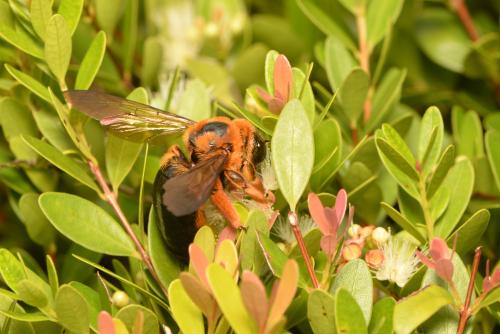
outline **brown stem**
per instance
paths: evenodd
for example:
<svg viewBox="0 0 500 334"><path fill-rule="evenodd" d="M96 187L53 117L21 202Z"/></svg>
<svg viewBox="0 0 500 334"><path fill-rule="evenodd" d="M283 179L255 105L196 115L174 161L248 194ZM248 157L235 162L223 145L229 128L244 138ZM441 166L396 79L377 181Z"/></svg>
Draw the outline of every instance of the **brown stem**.
<svg viewBox="0 0 500 334"><path fill-rule="evenodd" d="M298 224L298 218L295 212L291 211L288 215L289 221L292 227L293 232L297 241L298 245L305 262L309 275L313 284L314 288L319 288L319 283L317 278L313 267L306 247Z"/></svg>
<svg viewBox="0 0 500 334"><path fill-rule="evenodd" d="M478 269L480 259L481 255L481 247L477 247L475 251L475 255L473 261L471 273L466 297L465 302L461 311L460 312L460 318L458 327L457 334L462 334L465 329L467 321L471 313L470 306L472 295L474 289L474 285L475 279Z"/></svg>
<svg viewBox="0 0 500 334"><path fill-rule="evenodd" d="M465 0L450 0L451 9L455 10L460 20L472 41L477 41L479 38L479 36L476 28L468 10Z"/></svg>
<svg viewBox="0 0 500 334"><path fill-rule="evenodd" d="M356 15L356 22L358 34L358 38L359 58L361 68L368 74L370 73L369 62L369 51L367 38L366 13L364 6ZM371 115L371 94L368 94L365 101L363 108L363 118L365 125L369 119Z"/></svg>
<svg viewBox="0 0 500 334"><path fill-rule="evenodd" d="M117 200L115 193L112 192L107 183L98 165L95 163L89 160L88 164L92 172L104 193L105 200L110 204L117 215L123 227L132 240L135 245L138 252L145 265L161 289L165 296L169 296L166 289L161 282L157 273L153 266L150 258L146 251L134 232L131 226L123 212Z"/></svg>

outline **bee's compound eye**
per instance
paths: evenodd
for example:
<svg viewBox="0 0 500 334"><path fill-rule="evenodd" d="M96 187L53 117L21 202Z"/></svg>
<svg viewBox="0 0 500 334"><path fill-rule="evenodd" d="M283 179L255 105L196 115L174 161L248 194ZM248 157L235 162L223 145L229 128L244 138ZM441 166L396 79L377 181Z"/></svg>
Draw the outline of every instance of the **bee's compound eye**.
<svg viewBox="0 0 500 334"><path fill-rule="evenodd" d="M255 134L254 137L253 144L252 157L252 161L254 165L256 165L264 160L266 156L266 146L264 140L257 134Z"/></svg>

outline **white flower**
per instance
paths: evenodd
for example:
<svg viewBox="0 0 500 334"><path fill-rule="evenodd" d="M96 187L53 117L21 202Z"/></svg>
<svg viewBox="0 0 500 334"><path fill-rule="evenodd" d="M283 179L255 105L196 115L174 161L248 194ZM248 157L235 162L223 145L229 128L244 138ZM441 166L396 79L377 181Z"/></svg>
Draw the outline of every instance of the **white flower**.
<svg viewBox="0 0 500 334"><path fill-rule="evenodd" d="M260 165L260 173L262 180L263 185L266 190L270 190L272 191L278 189L278 185L275 173L272 165L270 156L269 147L267 147L267 152L268 152L264 160Z"/></svg>
<svg viewBox="0 0 500 334"><path fill-rule="evenodd" d="M279 217L276 222L273 226L271 233L284 242L290 245L296 242L295 235L294 235L290 224L287 217ZM303 236L307 234L310 231L316 228L315 224L311 217L307 215L299 215L299 221L298 225L300 229Z"/></svg>
<svg viewBox="0 0 500 334"><path fill-rule="evenodd" d="M395 283L400 287L404 286L415 271L418 263L419 262L414 252L415 248L410 242L400 238L391 237L381 246L384 256L384 260L380 267L376 273L376 278L379 280L388 280Z"/></svg>

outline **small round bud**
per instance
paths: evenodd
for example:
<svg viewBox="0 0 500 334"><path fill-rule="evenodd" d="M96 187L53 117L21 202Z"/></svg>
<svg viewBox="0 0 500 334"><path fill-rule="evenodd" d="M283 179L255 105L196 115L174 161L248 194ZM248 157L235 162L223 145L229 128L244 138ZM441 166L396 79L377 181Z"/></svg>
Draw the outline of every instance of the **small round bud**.
<svg viewBox="0 0 500 334"><path fill-rule="evenodd" d="M233 34L238 34L243 30L245 22L245 16L243 13L239 13L231 20L230 29L231 30Z"/></svg>
<svg viewBox="0 0 500 334"><path fill-rule="evenodd" d="M361 228L361 226L357 224L353 224L349 227L348 232L349 236L352 238L357 238L360 232Z"/></svg>
<svg viewBox="0 0 500 334"><path fill-rule="evenodd" d="M382 227L378 227L374 229L371 235L372 238L375 243L380 244L378 245L385 243L388 239L390 236L390 234Z"/></svg>
<svg viewBox="0 0 500 334"><path fill-rule="evenodd" d="M360 233L360 237L364 239L371 235L371 234L375 228L375 226L373 225L369 225L362 228L361 227Z"/></svg>
<svg viewBox="0 0 500 334"><path fill-rule="evenodd" d="M113 304L119 308L121 308L129 304L129 297L124 291L118 290L114 292L112 296L112 300Z"/></svg>
<svg viewBox="0 0 500 334"><path fill-rule="evenodd" d="M382 250L381 250L375 249L377 250L371 250L367 252L365 256L365 260L370 267L377 269L381 266L384 260L384 254Z"/></svg>
<svg viewBox="0 0 500 334"><path fill-rule="evenodd" d="M342 256L345 261L350 261L356 259L360 257L362 253L361 247L359 245L355 244L349 244L344 247L342 251Z"/></svg>

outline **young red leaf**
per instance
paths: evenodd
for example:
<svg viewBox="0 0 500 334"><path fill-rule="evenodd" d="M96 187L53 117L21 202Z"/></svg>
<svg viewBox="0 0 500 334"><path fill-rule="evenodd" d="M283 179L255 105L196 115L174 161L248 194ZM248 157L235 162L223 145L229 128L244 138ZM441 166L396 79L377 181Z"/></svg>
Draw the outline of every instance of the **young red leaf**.
<svg viewBox="0 0 500 334"><path fill-rule="evenodd" d="M258 325L260 331L262 332L265 328L269 310L269 303L267 299L265 288L259 278L253 272L245 271L242 276L242 281L240 285L240 289L242 296L244 305Z"/></svg>
<svg viewBox="0 0 500 334"><path fill-rule="evenodd" d="M287 58L283 55L279 55L276 59L274 67L274 85L275 89L274 96L285 103L289 101L292 85L292 69L290 64Z"/></svg>
<svg viewBox="0 0 500 334"><path fill-rule="evenodd" d="M193 275L187 272L182 272L179 277L181 281L182 286L193 302L201 311L208 319L215 319L218 317L219 311L217 304L215 300L208 289Z"/></svg>
<svg viewBox="0 0 500 334"><path fill-rule="evenodd" d="M281 318L292 301L296 291L299 277L299 269L297 263L293 260L288 260L284 266L281 278L272 297L270 310L267 324L267 328L273 327Z"/></svg>
<svg viewBox="0 0 500 334"><path fill-rule="evenodd" d="M335 209L337 220L337 224L340 224L344 218L347 206L347 194L345 190L341 188L337 194L335 204Z"/></svg>
<svg viewBox="0 0 500 334"><path fill-rule="evenodd" d="M109 313L105 311L101 311L98 316L98 323L99 333L102 334L115 334L116 332L112 317Z"/></svg>
<svg viewBox="0 0 500 334"><path fill-rule="evenodd" d="M209 263L209 262L205 254L201 248L195 244L191 244L189 247L189 252L190 260L191 264L199 278L203 283L208 290L209 286L206 275L206 269Z"/></svg>
<svg viewBox="0 0 500 334"><path fill-rule="evenodd" d="M314 221L317 225L321 231L323 235L327 235L329 231L329 223L325 214L324 206L322 204L318 196L314 193L309 193L308 198L308 206L310 214Z"/></svg>

